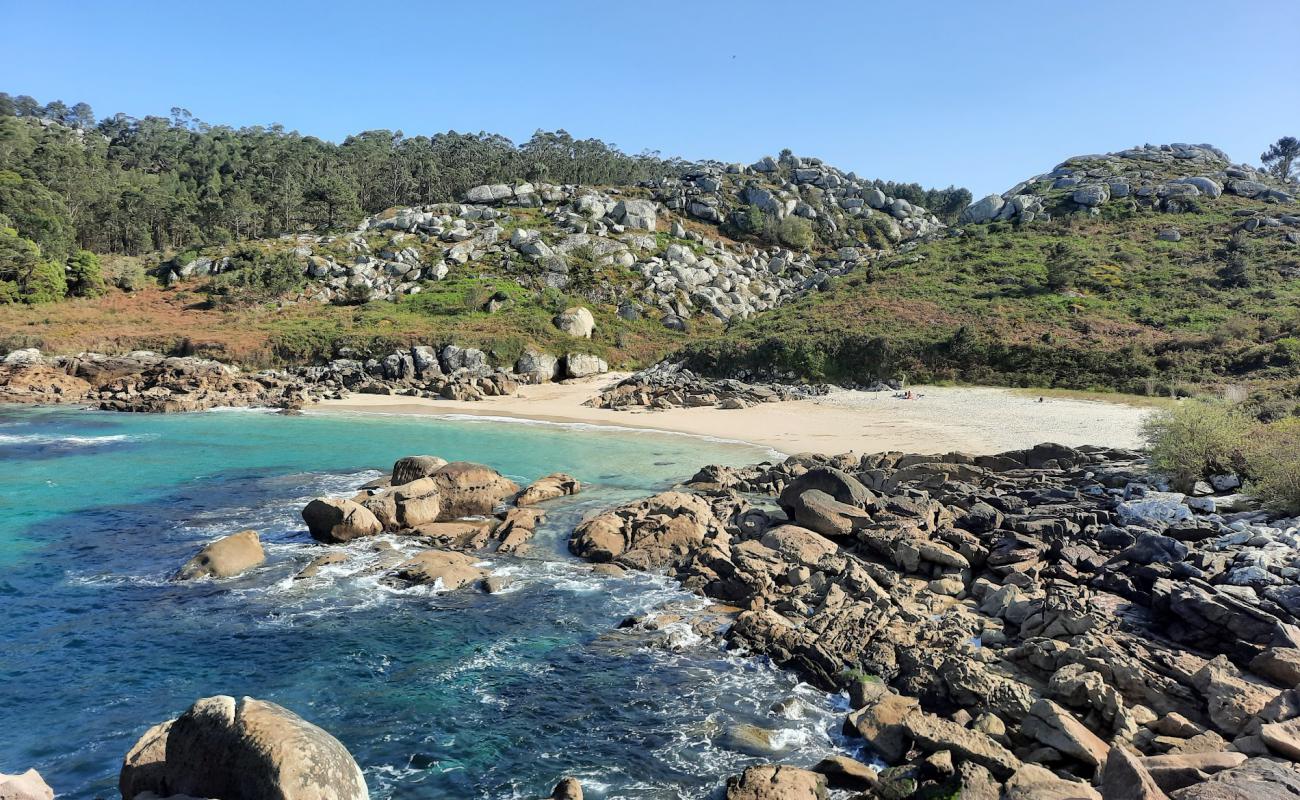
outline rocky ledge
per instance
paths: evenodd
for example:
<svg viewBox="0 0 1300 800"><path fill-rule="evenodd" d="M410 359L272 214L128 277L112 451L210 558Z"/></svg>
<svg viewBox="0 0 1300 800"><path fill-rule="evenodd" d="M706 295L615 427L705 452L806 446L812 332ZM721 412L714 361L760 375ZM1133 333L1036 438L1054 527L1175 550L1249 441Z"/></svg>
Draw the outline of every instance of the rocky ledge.
<svg viewBox="0 0 1300 800"><path fill-rule="evenodd" d="M847 758L828 759L811 771L780 765L752 769L728 783L729 798L818 797L837 785L868 791L867 797L1058 798L1268 798L1300 795L1300 635L1299 534L1294 523L1247 510L1240 495L1190 497L1161 491L1136 452L1046 445L992 456L942 455L799 456L742 469L706 467L683 490L667 492L590 517L575 530L569 545L576 555L625 568L666 571L691 590L743 609L724 637L732 646L769 657L828 691L849 691L852 709L844 724L889 766L878 774Z"/></svg>
<svg viewBox="0 0 1300 800"><path fill-rule="evenodd" d="M749 383L734 379L710 379L687 369L683 363L661 362L651 367L633 374L600 392L584 404L593 407L620 410L635 408L663 409L681 407L714 407L726 409L741 409L760 403L795 400L824 395L830 390L827 385L767 384Z"/></svg>

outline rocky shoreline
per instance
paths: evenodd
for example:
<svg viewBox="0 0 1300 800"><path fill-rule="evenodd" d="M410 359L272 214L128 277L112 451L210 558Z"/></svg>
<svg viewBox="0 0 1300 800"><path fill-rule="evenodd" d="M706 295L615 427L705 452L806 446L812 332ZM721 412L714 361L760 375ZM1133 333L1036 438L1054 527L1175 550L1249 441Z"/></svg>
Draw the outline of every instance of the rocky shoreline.
<svg viewBox="0 0 1300 800"><path fill-rule="evenodd" d="M1046 444L996 455L801 455L743 468L708 466L678 488L590 515L573 530L569 548L605 574L659 570L716 604L699 613L667 608L623 624L651 629L681 618L737 650L770 658L827 692L847 691L851 707L843 726L886 765L882 771L841 755L812 766L758 765L726 781L727 800L826 797L828 789L852 790L864 798L1127 798L1185 800L1291 797L1300 791L1300 602L1297 522L1255 511L1226 474L1191 497L1166 491L1135 451ZM329 544L355 542L387 532L419 538L429 549L374 562L393 585L431 584L443 590L500 589L478 564L483 556L524 554L543 512L536 504L580 492L579 481L558 473L522 489L487 466L413 455L350 498L317 498L302 511L312 539ZM126 757L123 797L196 791L199 796L227 796L171 773L172 744L160 750L157 726ZM245 531L209 545L179 571L177 579L231 576L260 562L256 532ZM333 796L359 796L349 768L303 779L329 785ZM185 714L242 725L244 716L195 710L236 706L232 698L206 698ZM255 706L284 725L309 725L278 706ZM348 557L334 551L312 562L299 577ZM204 747L234 747L241 737L200 737ZM565 780L554 796L581 797L576 781ZM292 742L335 740L319 731ZM233 764L243 755L197 755Z"/></svg>
<svg viewBox="0 0 1300 800"><path fill-rule="evenodd" d="M167 413L205 410L217 407L264 407L296 410L324 399L341 399L353 393L470 401L515 394L521 385L594 377L609 372L607 363L595 355L574 351L559 357L527 350L509 370L489 365L487 354L475 348L447 344L440 347L421 345L396 350L378 359L347 351L325 364L246 373L231 364L190 356L168 356L150 351L135 351L122 355L83 353L72 356L46 356L34 348L11 351L0 362L0 403L82 404L112 411ZM682 364L665 361L636 373L597 394L587 405L618 410L711 406L727 409L744 408L758 403L795 400L827 394L828 386L752 383L729 379L712 380L686 369Z"/></svg>

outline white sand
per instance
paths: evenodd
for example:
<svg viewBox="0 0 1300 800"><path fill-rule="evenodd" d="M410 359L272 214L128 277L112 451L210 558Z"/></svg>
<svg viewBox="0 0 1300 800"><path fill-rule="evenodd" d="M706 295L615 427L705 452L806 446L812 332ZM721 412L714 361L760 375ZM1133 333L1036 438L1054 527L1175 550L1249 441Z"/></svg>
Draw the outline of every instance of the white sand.
<svg viewBox="0 0 1300 800"><path fill-rule="evenodd" d="M865 453L892 450L922 453L963 452L994 453L1049 441L1074 446L1089 444L1123 447L1140 446L1139 426L1148 409L1101 401L1050 398L1040 404L1036 398L997 388L943 387L913 387L916 400L897 399L894 394L838 390L823 398L790 402L767 403L740 410L697 408L631 412L590 408L581 404L600 388L624 376L611 374L595 380L524 386L517 395L469 402L396 396L355 394L343 400L324 401L315 408L333 411L437 415L460 414L642 428L749 442L782 452Z"/></svg>

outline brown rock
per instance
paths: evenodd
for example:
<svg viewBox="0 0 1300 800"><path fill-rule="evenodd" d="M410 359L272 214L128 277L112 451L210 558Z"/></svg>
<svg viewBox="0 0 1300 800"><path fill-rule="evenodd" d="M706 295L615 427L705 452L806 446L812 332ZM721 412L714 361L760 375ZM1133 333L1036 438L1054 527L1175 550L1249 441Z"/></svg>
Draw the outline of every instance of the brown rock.
<svg viewBox="0 0 1300 800"><path fill-rule="evenodd" d="M733 776L727 780L725 800L826 800L827 794L826 778L814 772L783 765L760 765L747 768L740 776Z"/></svg>
<svg viewBox="0 0 1300 800"><path fill-rule="evenodd" d="M442 511L440 519L447 520L473 516L490 516L496 507L518 491L517 485L489 467L469 462L453 462L436 470L432 476L442 501Z"/></svg>
<svg viewBox="0 0 1300 800"><path fill-rule="evenodd" d="M329 543L343 543L358 538L379 534L384 528L372 512L350 500L327 498L318 498L310 502L303 510L302 515L312 537L318 541Z"/></svg>
<svg viewBox="0 0 1300 800"><path fill-rule="evenodd" d="M162 731L157 725L133 748L121 778L124 800L129 800L146 790L160 796L186 795L202 798L264 798L268 800L368 800L368 792L360 769L345 748L331 735L278 705L245 697L237 702L227 695L201 699ZM156 759L160 746L165 757L159 770Z"/></svg>
<svg viewBox="0 0 1300 800"><path fill-rule="evenodd" d="M866 790L874 788L877 783L876 771L866 764L845 756L834 755L826 758L813 767L812 771L825 776L830 787L857 790Z"/></svg>
<svg viewBox="0 0 1300 800"><path fill-rule="evenodd" d="M1116 746L1111 748L1103 770L1101 782L1101 793L1104 800L1168 800L1167 796L1160 788L1140 760L1122 746Z"/></svg>
<svg viewBox="0 0 1300 800"><path fill-rule="evenodd" d="M515 501L516 505L521 506L533 505L545 501L579 493L581 485L577 479L565 473L555 473L539 479L521 491Z"/></svg>
<svg viewBox="0 0 1300 800"><path fill-rule="evenodd" d="M863 694L863 706L849 715L847 725L865 739L886 762L897 763L906 756L911 747L910 735L904 723L906 718L919 711L919 700L898 694L879 683L862 683L860 690Z"/></svg>
<svg viewBox="0 0 1300 800"><path fill-rule="evenodd" d="M166 781L165 768L167 737L174 720L169 720L149 728L126 755L119 776L119 789L123 800L130 800L142 792L152 792L156 794L166 794Z"/></svg>
<svg viewBox="0 0 1300 800"><path fill-rule="evenodd" d="M1292 761L1300 762L1300 718L1295 718L1284 722L1261 725L1259 735L1265 745L1273 752Z"/></svg>
<svg viewBox="0 0 1300 800"><path fill-rule="evenodd" d="M1090 786L1084 783L1063 779L1045 768L1035 764L1025 764L1019 768L1006 784L1004 788L1004 800L1102 800L1102 796Z"/></svg>
<svg viewBox="0 0 1300 800"><path fill-rule="evenodd" d="M1265 650L1251 661L1250 669L1257 674L1288 688L1300 687L1300 649L1287 647L1273 647Z"/></svg>
<svg viewBox="0 0 1300 800"><path fill-rule="evenodd" d="M256 531L244 530L210 543L204 547L176 573L173 580L191 580L204 577L225 578L233 576L264 563L265 554Z"/></svg>
<svg viewBox="0 0 1300 800"><path fill-rule="evenodd" d="M1108 756L1109 746L1082 724L1069 712L1049 699L1039 699L1030 709L1030 715L1022 721L1021 728L1022 733L1067 755L1094 766L1099 766L1105 762Z"/></svg>
<svg viewBox="0 0 1300 800"><path fill-rule="evenodd" d="M1021 766L1020 760L1003 746L984 734L961 726L949 720L923 712L915 712L903 720L903 725L917 747L928 753L944 750L950 751L958 760L974 762L988 769L997 777L1004 778L1016 772Z"/></svg>
<svg viewBox="0 0 1300 800"><path fill-rule="evenodd" d="M444 522L437 522L420 525L413 529L414 533L428 540L431 545L441 548L463 551L481 550L487 547L492 538L493 530L496 524L494 520L476 520L472 519Z"/></svg>
<svg viewBox="0 0 1300 800"><path fill-rule="evenodd" d="M1209 775L1238 766L1247 760L1247 755L1235 752L1220 752L1214 753L1203 752L1199 753L1174 754L1154 756L1143 758L1141 762L1158 786L1166 792L1171 792L1204 780Z"/></svg>
<svg viewBox="0 0 1300 800"><path fill-rule="evenodd" d="M1221 655L1209 661L1192 677L1192 684L1207 700L1209 717L1216 727L1230 735L1242 733L1253 717L1257 715L1280 693L1278 689L1243 675L1225 656Z"/></svg>
<svg viewBox="0 0 1300 800"><path fill-rule="evenodd" d="M487 572L475 566L475 560L464 553L442 550L427 550L419 553L396 567L392 572L394 577L408 584L424 585L438 583L444 590L455 590L480 580L486 576Z"/></svg>

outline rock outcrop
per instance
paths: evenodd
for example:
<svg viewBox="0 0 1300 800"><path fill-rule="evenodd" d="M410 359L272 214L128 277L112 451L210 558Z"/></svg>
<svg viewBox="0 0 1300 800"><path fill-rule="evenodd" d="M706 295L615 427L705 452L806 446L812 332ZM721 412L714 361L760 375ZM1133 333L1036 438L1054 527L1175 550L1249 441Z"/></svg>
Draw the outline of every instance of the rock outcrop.
<svg viewBox="0 0 1300 800"><path fill-rule="evenodd" d="M1239 770L1269 757L1300 762L1294 663L1300 618L1287 590L1300 570L1300 525L1255 513L1219 514L1202 498L1156 492L1138 453L1046 444L991 456L949 454L795 455L778 464L705 468L681 491L668 492L592 516L576 527L569 545L578 556L627 568L665 571L687 588L741 609L724 638L733 645L768 657L828 691L849 690L852 708L844 729L863 738L891 767L880 774L877 795L900 798L959 791L974 797L1100 797L1089 783L1117 782L1154 800L1223 772L1220 782L1256 780ZM776 498L781 511L751 496Z"/></svg>

